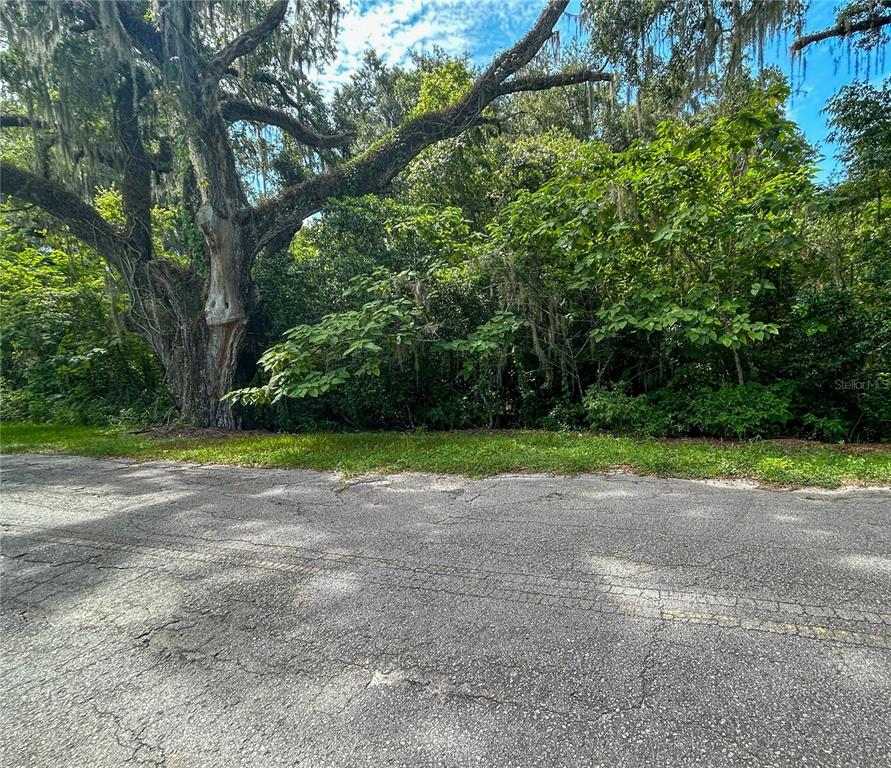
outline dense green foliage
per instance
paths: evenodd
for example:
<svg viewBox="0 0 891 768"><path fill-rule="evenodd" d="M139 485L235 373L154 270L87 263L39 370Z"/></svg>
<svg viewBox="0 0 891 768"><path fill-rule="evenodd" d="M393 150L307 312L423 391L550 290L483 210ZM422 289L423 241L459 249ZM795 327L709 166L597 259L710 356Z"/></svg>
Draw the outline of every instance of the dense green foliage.
<svg viewBox="0 0 891 768"><path fill-rule="evenodd" d="M122 293L114 276L94 253L78 245L71 237L36 228L40 223L0 217L0 228L7 229L0 252L0 291L3 297L0 351L3 418L90 424L114 422L130 423L163 418L172 407L162 385L160 369L145 341L124 329Z"/></svg>
<svg viewBox="0 0 891 768"><path fill-rule="evenodd" d="M585 102L585 89L566 95L524 93L465 135L426 149L384 196L336 201L303 228L287 249L263 252L254 265L259 311L236 399L243 425L287 430L438 429L488 427L607 430L648 436L801 437L829 440L887 440L891 435L891 86L851 85L829 104L836 138L843 147L846 178L829 188L813 183L813 153L786 114L787 87L769 71L757 81L738 76L694 112L666 98L650 107L636 127ZM2 418L92 423L157 420L170 410L160 372L147 345L127 330L126 309L113 272L39 213L8 206L2 217ZM435 54L412 71L389 68L373 56L339 95L337 122L367 137L395 128L419 109L443 107L464 93L472 79L466 64ZM187 258L190 232L175 210L158 209L158 235L179 244L156 249L170 259ZM106 190L96 206L109 219L121 216L115 190ZM4 153L23 151L6 141Z"/></svg>
<svg viewBox="0 0 891 768"><path fill-rule="evenodd" d="M656 435L701 435L733 438L784 435L833 440L889 436L889 271L887 178L877 162L860 171L886 138L874 120L884 92L867 88L839 96L835 122L848 148L850 169L845 184L826 190L812 184L811 153L794 124L785 117L783 85L766 83L692 121L664 121L653 140L639 140L623 151L553 133L531 142L503 134L484 143L452 142L436 149L490 170L480 194L496 201L487 211L466 188L433 205L422 197L426 189L449 190L449 179L403 188L389 200L366 199L340 202L296 238L289 261L293 284L275 267L260 287L286 338L262 357L261 383L236 395L259 425L307 428L460 428L474 426L584 427ZM850 118L854 96L874 111L859 123ZM301 307L301 324L285 332L289 305ZM304 294L281 295L299 285Z"/></svg>

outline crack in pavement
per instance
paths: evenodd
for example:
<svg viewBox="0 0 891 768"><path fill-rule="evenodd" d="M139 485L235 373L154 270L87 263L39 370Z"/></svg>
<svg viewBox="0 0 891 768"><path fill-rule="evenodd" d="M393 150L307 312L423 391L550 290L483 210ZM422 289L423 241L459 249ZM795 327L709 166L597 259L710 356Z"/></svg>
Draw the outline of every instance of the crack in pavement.
<svg viewBox="0 0 891 768"><path fill-rule="evenodd" d="M638 616L645 619L714 625L723 628L791 635L821 641L830 641L882 648L891 648L891 640L884 632L891 622L891 615L876 614L865 609L853 611L775 601L762 601L708 593L683 593L670 590L629 587L603 580L581 583L538 574L514 574L438 564L411 563L337 552L314 551L310 558L291 554L291 559L255 558L233 549L176 547L173 542L125 543L108 538L60 536L20 527L23 537L48 543L149 556L163 560L184 560L254 568L298 575L302 578L317 576L396 588L448 593L452 595L593 611L609 614ZM751 610L749 614L738 616L728 612L743 605ZM40 585L34 585L10 596L13 600ZM362 565L365 570L358 572L343 569ZM814 621L802 623L798 616L813 617ZM786 615L780 615L782 605L788 606ZM90 564L90 558L85 558L78 565Z"/></svg>

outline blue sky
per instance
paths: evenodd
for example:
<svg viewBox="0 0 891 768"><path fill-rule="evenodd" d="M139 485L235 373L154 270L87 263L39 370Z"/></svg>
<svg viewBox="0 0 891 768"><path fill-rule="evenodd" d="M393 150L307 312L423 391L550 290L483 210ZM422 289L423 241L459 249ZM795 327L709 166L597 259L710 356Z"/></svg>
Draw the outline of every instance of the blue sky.
<svg viewBox="0 0 891 768"><path fill-rule="evenodd" d="M436 45L455 55L467 53L476 64L485 64L495 52L510 46L526 32L544 4L533 0L352 0L343 22L339 43L341 54L323 79L330 85L343 80L358 65L363 51L372 46L389 63L405 63L411 51L430 50ZM789 107L790 116L801 126L809 140L826 155L820 165L819 179L825 180L836 170L835 149L826 140L828 129L825 116L821 113L828 99L842 86L858 77L853 62L849 66L845 44L817 44L808 51L804 75L794 74L787 50L788 41L778 40L766 51L767 63L777 64L790 78L796 91ZM832 0L813 0L807 19L807 31L821 29L833 22L836 3ZM860 73L859 77L878 83L890 72L876 72L873 64L873 71ZM572 23L566 18L562 23L564 39L572 34ZM578 12L579 0L572 0L569 11Z"/></svg>

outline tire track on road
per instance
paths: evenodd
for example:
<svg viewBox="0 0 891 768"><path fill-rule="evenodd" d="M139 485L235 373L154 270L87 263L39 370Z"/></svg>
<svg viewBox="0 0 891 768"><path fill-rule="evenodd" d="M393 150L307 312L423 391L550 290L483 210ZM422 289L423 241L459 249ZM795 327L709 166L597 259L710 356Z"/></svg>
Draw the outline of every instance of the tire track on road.
<svg viewBox="0 0 891 768"><path fill-rule="evenodd" d="M880 614L866 609L820 606L751 598L726 592L712 592L629 586L602 577L572 578L394 559L357 554L252 543L249 552L240 547L214 547L189 541L146 538L135 542L91 532L87 535L67 535L48 532L40 528L10 521L4 524L19 538L35 542L166 559L263 570L292 575L300 579L334 579L388 588L437 592L466 597L544 606L679 623L712 625L721 628L802 637L814 640L886 649L890 647L891 614Z"/></svg>

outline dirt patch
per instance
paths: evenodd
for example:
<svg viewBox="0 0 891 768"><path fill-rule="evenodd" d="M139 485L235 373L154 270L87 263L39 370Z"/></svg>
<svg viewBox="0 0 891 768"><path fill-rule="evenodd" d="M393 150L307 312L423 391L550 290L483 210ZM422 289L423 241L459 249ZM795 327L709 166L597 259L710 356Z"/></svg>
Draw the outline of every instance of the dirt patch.
<svg viewBox="0 0 891 768"><path fill-rule="evenodd" d="M857 443L853 444L848 444L831 446L843 453L855 454L855 455L876 453L881 452L891 452L891 443Z"/></svg>

